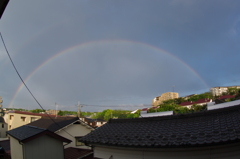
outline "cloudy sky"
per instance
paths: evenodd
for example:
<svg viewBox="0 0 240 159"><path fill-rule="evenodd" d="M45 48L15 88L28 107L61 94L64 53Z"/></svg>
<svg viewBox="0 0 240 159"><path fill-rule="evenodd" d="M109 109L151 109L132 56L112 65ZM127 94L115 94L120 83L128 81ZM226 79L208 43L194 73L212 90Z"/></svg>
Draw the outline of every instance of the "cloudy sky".
<svg viewBox="0 0 240 159"><path fill-rule="evenodd" d="M240 85L240 72L239 68L240 52L240 1L236 0L113 0L43 0L39 1L27 0L10 0L0 22L0 30L13 61L23 79L41 105L46 109L56 109L55 102L60 110L76 110L78 101L84 105L82 111L100 111L106 109L121 109L132 110L150 106L153 98L167 92L176 91L181 96L197 93L208 92L210 87ZM40 108L22 84L14 69L1 42L0 47L0 72L1 76L0 93L4 100L3 107L9 107L29 109L35 109Z"/></svg>

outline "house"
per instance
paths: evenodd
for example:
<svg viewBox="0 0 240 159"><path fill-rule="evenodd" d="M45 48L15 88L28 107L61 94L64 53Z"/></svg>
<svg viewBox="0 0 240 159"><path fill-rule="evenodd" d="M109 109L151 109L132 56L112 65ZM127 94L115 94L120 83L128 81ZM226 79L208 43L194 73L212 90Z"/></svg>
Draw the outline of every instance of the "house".
<svg viewBox="0 0 240 159"><path fill-rule="evenodd" d="M35 113L19 111L9 111L9 112L5 114L4 118L5 120L8 125L8 130L10 130L32 122L42 118L43 117L49 117L49 116L53 118L57 117L54 115L43 114L39 113Z"/></svg>
<svg viewBox="0 0 240 159"><path fill-rule="evenodd" d="M240 86L224 86L226 87L223 86L221 87L214 87L210 88L210 90L213 96L220 96L224 93L228 91L228 88L235 88L239 89L240 87Z"/></svg>
<svg viewBox="0 0 240 159"><path fill-rule="evenodd" d="M240 104L234 106L218 109L195 113L180 115L173 115L157 117L140 118L130 119L110 119L108 123L99 128L84 137L79 141L86 143L85 144L93 147L94 157L109 159L134 159L132 158L155 159L161 158L168 159L200 159L204 158L239 159L240 157Z"/></svg>
<svg viewBox="0 0 240 159"><path fill-rule="evenodd" d="M107 123L106 122L106 121L101 119L97 119L85 118L81 118L82 120L83 121L89 125L94 128L97 128Z"/></svg>
<svg viewBox="0 0 240 159"><path fill-rule="evenodd" d="M225 95L221 96L215 100L215 102L216 104L223 103L232 98L235 98L237 96L233 95Z"/></svg>
<svg viewBox="0 0 240 159"><path fill-rule="evenodd" d="M179 94L175 92L168 92L164 93L160 96L155 97L152 101L152 106L157 106L163 103L163 101L171 99L174 99L179 97Z"/></svg>
<svg viewBox="0 0 240 159"><path fill-rule="evenodd" d="M64 159L64 150L63 152L64 147L63 143L68 144L72 141L63 137L46 129L35 127L28 125L23 125L23 126L13 129L7 132L10 138L11 156L12 159Z"/></svg>
<svg viewBox="0 0 240 159"><path fill-rule="evenodd" d="M27 125L49 130L50 131L59 135L72 141L71 143L65 146L65 148L69 147L82 148L87 148L87 149L91 148L82 143L78 141L79 139L94 130L94 128L90 126L81 120L77 117L71 118L73 117L59 117L57 118L52 119L48 118L42 118L38 120L28 124Z"/></svg>
<svg viewBox="0 0 240 159"><path fill-rule="evenodd" d="M199 100L192 102L194 101L187 101L180 104L179 105L184 107L191 108L191 106L195 104L198 105L204 105L210 102L212 102L212 99L199 99Z"/></svg>
<svg viewBox="0 0 240 159"><path fill-rule="evenodd" d="M0 116L0 138L6 138L7 137L6 134L7 128L7 124L2 116L1 118Z"/></svg>

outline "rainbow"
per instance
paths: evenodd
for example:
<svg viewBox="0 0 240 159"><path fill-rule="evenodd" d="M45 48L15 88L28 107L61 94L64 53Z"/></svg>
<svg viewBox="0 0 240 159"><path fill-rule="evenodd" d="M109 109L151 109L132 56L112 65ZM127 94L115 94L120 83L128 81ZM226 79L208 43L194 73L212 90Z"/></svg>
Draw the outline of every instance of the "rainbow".
<svg viewBox="0 0 240 159"><path fill-rule="evenodd" d="M66 54L75 49L79 48L86 47L93 44L111 43L115 42L116 43L125 43L138 44L146 46L151 48L160 52L168 55L179 61L188 68L202 81L204 85L208 88L208 86L206 83L197 72L193 69L187 64L177 57L168 52L164 50L148 44L134 41L122 40L102 40L98 41L92 41L76 45L73 46L59 52L54 55L45 61L37 67L24 79L25 83L36 73L37 73L39 69L40 69L45 65L50 62L54 59L64 54ZM21 83L14 94L8 106L9 107L11 107L13 104L15 99L24 86L24 85L25 84Z"/></svg>

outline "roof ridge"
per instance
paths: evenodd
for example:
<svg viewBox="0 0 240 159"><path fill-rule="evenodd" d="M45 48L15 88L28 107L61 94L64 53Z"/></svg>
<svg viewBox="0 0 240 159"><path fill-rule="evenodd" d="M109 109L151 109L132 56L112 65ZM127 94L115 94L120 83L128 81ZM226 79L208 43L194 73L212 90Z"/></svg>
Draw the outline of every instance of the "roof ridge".
<svg viewBox="0 0 240 159"><path fill-rule="evenodd" d="M37 129L46 130L48 130L43 128L42 128L30 125L23 125L25 126Z"/></svg>

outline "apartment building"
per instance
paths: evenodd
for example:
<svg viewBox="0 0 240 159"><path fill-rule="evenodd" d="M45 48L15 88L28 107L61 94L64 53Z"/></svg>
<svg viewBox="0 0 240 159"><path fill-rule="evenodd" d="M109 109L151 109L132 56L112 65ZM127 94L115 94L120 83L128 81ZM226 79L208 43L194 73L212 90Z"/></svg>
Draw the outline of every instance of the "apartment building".
<svg viewBox="0 0 240 159"><path fill-rule="evenodd" d="M9 130L19 127L23 125L25 125L42 118L43 117L48 117L48 115L47 114L33 113L29 112L15 111L10 111L6 114L5 114L4 118L6 122L8 125L8 130ZM54 117L56 116L51 116Z"/></svg>
<svg viewBox="0 0 240 159"><path fill-rule="evenodd" d="M171 99L179 98L179 94L176 92L167 92L165 93L164 93L160 96L155 97L152 101L152 106L157 106L163 103L163 101Z"/></svg>
<svg viewBox="0 0 240 159"><path fill-rule="evenodd" d="M238 88L239 90L240 86L226 86L224 87L214 87L210 88L210 90L214 97L215 96L220 96L223 94L221 93L227 92L228 88Z"/></svg>

